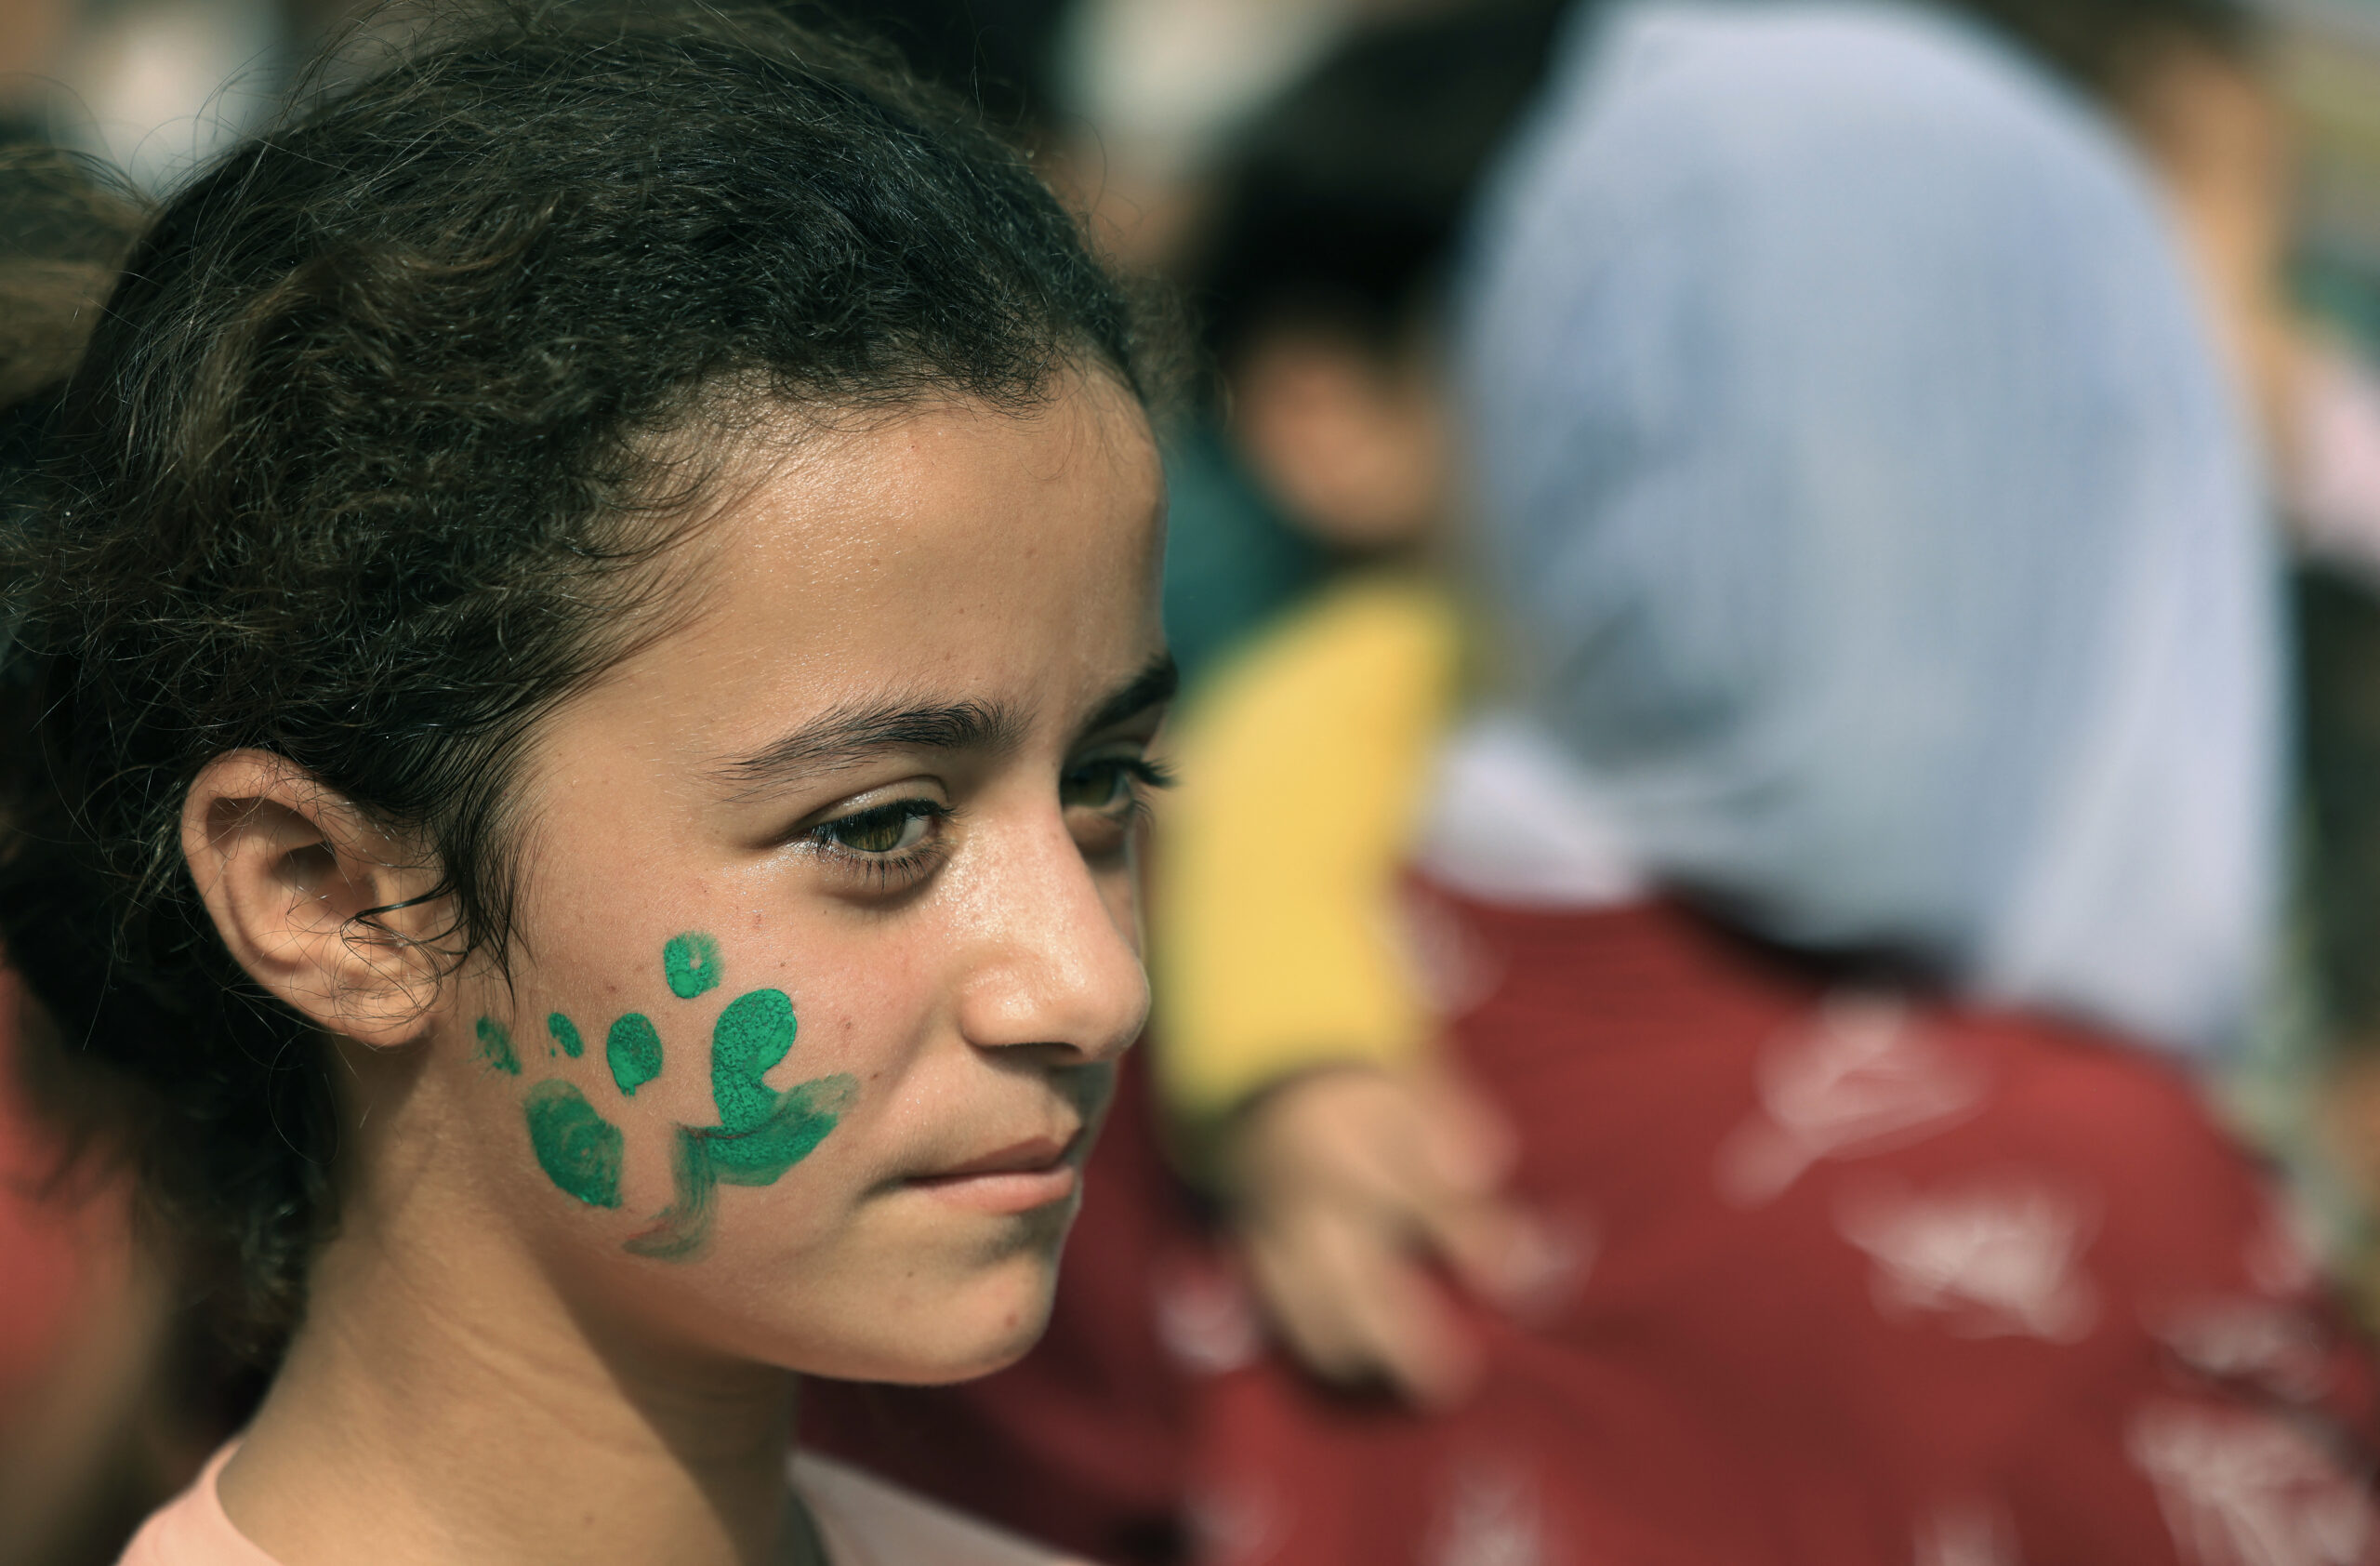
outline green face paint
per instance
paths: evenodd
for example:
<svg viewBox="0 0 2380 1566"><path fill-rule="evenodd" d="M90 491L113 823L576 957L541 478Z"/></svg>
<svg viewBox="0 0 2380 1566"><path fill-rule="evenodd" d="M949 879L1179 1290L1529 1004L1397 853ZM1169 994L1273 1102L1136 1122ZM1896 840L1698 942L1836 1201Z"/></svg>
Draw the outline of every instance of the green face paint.
<svg viewBox="0 0 2380 1566"><path fill-rule="evenodd" d="M477 1055L485 1068L518 1076L521 1070L520 1062L507 1030L502 1024L492 1017L483 1015L476 1022Z"/></svg>
<svg viewBox="0 0 2380 1566"><path fill-rule="evenodd" d="M681 1127L673 1162L677 1198L650 1228L627 1242L631 1252L656 1257L681 1257L695 1252L707 1235L718 1184L754 1187L773 1184L823 1142L858 1095L858 1080L845 1073L805 1081L779 1093L761 1079L791 1051L799 1029L791 1002L781 989L748 991L729 1003L715 1022L712 1038L712 1088L721 1123L707 1127Z"/></svg>
<svg viewBox="0 0 2380 1566"><path fill-rule="evenodd" d="M720 1181L753 1187L772 1184L805 1157L835 1128L840 1115L857 1098L858 1080L845 1073L809 1081L787 1089L766 1120L746 1131L730 1135L715 1129L701 1133Z"/></svg>
<svg viewBox="0 0 2380 1566"><path fill-rule="evenodd" d="M559 1188L585 1204L603 1208L617 1208L621 1202L619 1185L624 1151L623 1133L603 1119L572 1082L553 1078L535 1084L526 1096L524 1109L533 1150L541 1167Z"/></svg>
<svg viewBox="0 0 2380 1566"><path fill-rule="evenodd" d="M784 1059L795 1041L797 1025L790 999L780 989L748 991L729 1003L714 1026L711 1069L713 1091L721 1127L733 1133L749 1130L768 1120L775 1109L777 1095L761 1082L764 1073Z"/></svg>
<svg viewBox="0 0 2380 1566"><path fill-rule="evenodd" d="M667 982L673 994L683 1001L693 999L717 987L721 980L718 945L710 936L691 932L671 938L663 948L663 962Z"/></svg>
<svg viewBox="0 0 2380 1566"><path fill-rule="evenodd" d="M624 1241L624 1249L632 1254L660 1260L681 1260L697 1251L707 1237L717 1177L700 1133L681 1125L677 1128L672 1145L673 1201L648 1228Z"/></svg>
<svg viewBox="0 0 2380 1566"><path fill-rule="evenodd" d="M648 1016L630 1012L613 1022L606 1039L606 1059L618 1090L626 1096L632 1096L640 1087L657 1077L663 1067L663 1047L657 1032Z"/></svg>
<svg viewBox="0 0 2380 1566"><path fill-rule="evenodd" d="M767 1085L764 1074L787 1058L799 1030L792 1002L782 989L755 989L738 997L722 1009L712 1029L711 1081L719 1124L675 1127L672 1142L673 1201L625 1245L633 1254L666 1260L697 1253L707 1238L719 1186L770 1186L816 1148L859 1095L858 1079L840 1073L801 1082L781 1092ZM625 1139L571 1082L553 1078L535 1084L523 1103L532 1146L539 1164L560 1190L591 1206L617 1207ZM617 1090L626 1097L660 1075L665 1064L661 1035L649 1016L629 1012L612 1023L605 1041L605 1057ZM721 969L717 944L707 936L689 933L665 943L662 962L671 991L681 999L694 999L719 986ZM490 1017L480 1021L481 1054L495 1067L517 1074L521 1067L504 1029ZM546 1021L559 1052L577 1059L584 1042L571 1019L556 1011Z"/></svg>
<svg viewBox="0 0 2380 1566"><path fill-rule="evenodd" d="M583 1040L578 1030L565 1015L557 1012L549 1015L547 1027L555 1045L559 1047L561 1053L572 1058L579 1058L583 1053Z"/></svg>
<svg viewBox="0 0 2380 1566"><path fill-rule="evenodd" d="M657 1259L681 1259L698 1252L707 1238L717 1186L770 1186L818 1147L859 1094L856 1077L836 1074L798 1084L784 1094L775 1109L762 1123L737 1135L718 1127L679 1127L673 1152L674 1201L648 1228L624 1243L631 1253Z"/></svg>

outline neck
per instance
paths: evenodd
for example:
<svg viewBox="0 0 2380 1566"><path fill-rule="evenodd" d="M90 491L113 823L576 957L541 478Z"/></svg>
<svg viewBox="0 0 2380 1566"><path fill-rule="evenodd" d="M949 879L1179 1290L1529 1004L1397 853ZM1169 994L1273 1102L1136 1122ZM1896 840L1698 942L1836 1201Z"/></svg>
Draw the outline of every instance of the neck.
<svg viewBox="0 0 2380 1566"><path fill-rule="evenodd" d="M791 1436L795 1378L771 1368L632 1349L566 1307L516 1245L410 1245L403 1213L379 1213L353 1207L312 1272L308 1316L256 1421L220 1481L220 1497L234 1526L284 1566L358 1560L357 1541L369 1540L377 1566L448 1566L483 1561L763 1566L789 1548L786 1472Z"/></svg>

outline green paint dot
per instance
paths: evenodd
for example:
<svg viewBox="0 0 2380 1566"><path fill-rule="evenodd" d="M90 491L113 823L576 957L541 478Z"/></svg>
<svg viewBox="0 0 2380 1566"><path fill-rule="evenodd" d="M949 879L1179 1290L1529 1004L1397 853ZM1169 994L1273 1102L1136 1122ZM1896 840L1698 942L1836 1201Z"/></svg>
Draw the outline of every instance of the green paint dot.
<svg viewBox="0 0 2380 1566"><path fill-rule="evenodd" d="M717 987L721 980L718 944L711 936L698 933L685 933L669 939L663 948L663 959L668 986L679 999L693 999Z"/></svg>
<svg viewBox="0 0 2380 1566"><path fill-rule="evenodd" d="M562 1054L573 1058L581 1057L584 1046L580 1033L565 1015L557 1012L549 1015L547 1028L552 1039Z"/></svg>
<svg viewBox="0 0 2380 1566"><path fill-rule="evenodd" d="M778 1108L778 1095L761 1081L763 1074L786 1057L794 1042L798 1027L790 999L780 989L760 989L739 996L721 1014L713 1031L712 1066L713 1091L722 1130L731 1133L748 1131L767 1121Z"/></svg>
<svg viewBox="0 0 2380 1566"><path fill-rule="evenodd" d="M483 1015L476 1022L477 1055L486 1068L515 1075L520 1073L521 1066L507 1029L495 1018Z"/></svg>
<svg viewBox="0 0 2380 1566"><path fill-rule="evenodd" d="M652 1021L641 1014L630 1013L619 1017L609 1029L606 1042L606 1059L616 1085L624 1095L633 1096L639 1087L659 1076L663 1064L662 1042Z"/></svg>
<svg viewBox="0 0 2380 1566"><path fill-rule="evenodd" d="M758 1126L739 1134L713 1133L708 1148L719 1180L736 1186L770 1186L810 1154L839 1123L840 1115L857 1097L857 1079L843 1073L802 1082L787 1091L771 1115Z"/></svg>
<svg viewBox="0 0 2380 1566"><path fill-rule="evenodd" d="M573 1083L556 1079L540 1082L526 1094L524 1110L533 1150L541 1167L560 1189L587 1205L615 1209L621 1204L619 1180L623 1159L623 1134L600 1115Z"/></svg>

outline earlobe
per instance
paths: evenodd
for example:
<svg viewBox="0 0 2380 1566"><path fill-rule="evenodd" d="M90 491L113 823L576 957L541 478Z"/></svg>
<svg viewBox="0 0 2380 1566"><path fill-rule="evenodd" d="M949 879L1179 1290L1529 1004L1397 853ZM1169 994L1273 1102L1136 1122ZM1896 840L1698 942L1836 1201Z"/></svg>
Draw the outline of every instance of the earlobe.
<svg viewBox="0 0 2380 1566"><path fill-rule="evenodd" d="M435 881L350 803L283 757L245 749L218 757L201 771L186 796L181 829L184 856L209 914L235 961L271 993L327 1030L383 1048L408 1042L428 1030L442 977L437 954L419 943L435 910L417 908L381 912L421 894Z"/></svg>

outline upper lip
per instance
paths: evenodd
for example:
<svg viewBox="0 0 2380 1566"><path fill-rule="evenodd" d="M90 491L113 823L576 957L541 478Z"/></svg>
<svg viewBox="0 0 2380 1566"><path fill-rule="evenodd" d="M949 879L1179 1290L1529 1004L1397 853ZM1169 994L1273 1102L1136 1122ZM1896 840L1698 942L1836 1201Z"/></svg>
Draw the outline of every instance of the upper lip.
<svg viewBox="0 0 2380 1566"><path fill-rule="evenodd" d="M1064 1160L1080 1132L1064 1134L1046 1133L1017 1140L965 1161L924 1172L919 1178L937 1179L1041 1171Z"/></svg>

